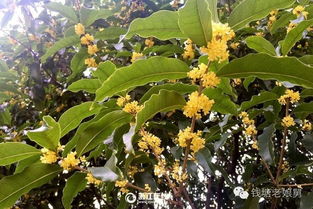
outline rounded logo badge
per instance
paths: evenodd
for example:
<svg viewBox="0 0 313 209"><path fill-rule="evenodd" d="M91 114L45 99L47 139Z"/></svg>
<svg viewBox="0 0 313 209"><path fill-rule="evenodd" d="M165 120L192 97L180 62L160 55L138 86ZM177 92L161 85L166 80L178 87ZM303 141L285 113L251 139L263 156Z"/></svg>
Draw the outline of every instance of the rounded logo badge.
<svg viewBox="0 0 313 209"><path fill-rule="evenodd" d="M135 202L137 198L135 197L137 196L133 193L127 193L125 197L126 202L131 203L131 204Z"/></svg>

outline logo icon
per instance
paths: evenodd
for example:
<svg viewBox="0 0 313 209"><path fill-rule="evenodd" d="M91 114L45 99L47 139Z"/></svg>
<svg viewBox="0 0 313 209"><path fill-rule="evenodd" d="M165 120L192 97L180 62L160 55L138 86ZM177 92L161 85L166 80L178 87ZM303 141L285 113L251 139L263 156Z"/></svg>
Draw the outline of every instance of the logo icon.
<svg viewBox="0 0 313 209"><path fill-rule="evenodd" d="M238 186L239 187L235 187L233 191L233 194L234 192L235 196L238 196L242 199L247 199L249 195L250 194L246 191L244 191L244 189L242 187Z"/></svg>
<svg viewBox="0 0 313 209"><path fill-rule="evenodd" d="M137 198L135 197L137 196L133 193L127 193L125 197L126 202L131 203L131 204L135 202Z"/></svg>

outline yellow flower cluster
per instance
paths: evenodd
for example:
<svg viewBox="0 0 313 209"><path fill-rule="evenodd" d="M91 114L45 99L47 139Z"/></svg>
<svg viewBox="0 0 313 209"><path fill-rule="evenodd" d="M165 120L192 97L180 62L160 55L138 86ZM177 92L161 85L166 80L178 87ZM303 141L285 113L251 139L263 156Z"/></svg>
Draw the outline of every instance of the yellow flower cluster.
<svg viewBox="0 0 313 209"><path fill-rule="evenodd" d="M157 176L161 176L165 174L166 172L166 161L163 159L162 159L157 162L159 163L154 166L154 174Z"/></svg>
<svg viewBox="0 0 313 209"><path fill-rule="evenodd" d="M300 96L299 92L288 89L285 92L285 94L281 96L278 100L279 103L283 105L286 105L287 102L294 103L298 102L300 100Z"/></svg>
<svg viewBox="0 0 313 209"><path fill-rule="evenodd" d="M189 96L189 100L183 108L184 114L188 117L192 118L194 116L198 119L202 118L201 117L201 113L205 114L204 115L208 114L212 107L214 103L214 100L210 100L207 96L201 93L199 96L199 93L197 91L192 93Z"/></svg>
<svg viewBox="0 0 313 209"><path fill-rule="evenodd" d="M127 180L123 180L119 181L119 180L115 182L115 186L118 187L122 188L119 190L123 193L128 193L129 191L127 188L128 181Z"/></svg>
<svg viewBox="0 0 313 209"><path fill-rule="evenodd" d="M79 23L75 25L75 32L77 35L81 35L85 34L85 30L84 26L80 23Z"/></svg>
<svg viewBox="0 0 313 209"><path fill-rule="evenodd" d="M272 26L272 25L276 20L276 16L278 12L277 10L274 10L270 12L269 20L268 21L268 25L267 23L268 27Z"/></svg>
<svg viewBox="0 0 313 209"><path fill-rule="evenodd" d="M311 131L312 129L312 125L308 120L304 120L304 122L302 126L302 130L307 131Z"/></svg>
<svg viewBox="0 0 313 209"><path fill-rule="evenodd" d="M297 15L297 17L303 16L306 20L307 19L307 15L309 14L306 10L305 12L305 8L303 6L299 5L293 9L292 13L295 15Z"/></svg>
<svg viewBox="0 0 313 209"><path fill-rule="evenodd" d="M183 60L184 59L192 60L195 56L195 53L193 47L191 39L187 39L187 41L185 43L184 52L182 56L183 56Z"/></svg>
<svg viewBox="0 0 313 209"><path fill-rule="evenodd" d="M126 95L125 97L119 97L117 100L116 104L121 107L123 107L126 103L130 101L131 99L130 95Z"/></svg>
<svg viewBox="0 0 313 209"><path fill-rule="evenodd" d="M145 45L149 48L153 46L154 44L154 42L152 38L150 39L146 39L145 41Z"/></svg>
<svg viewBox="0 0 313 209"><path fill-rule="evenodd" d="M98 65L95 60L94 58L89 58L85 59L85 64L89 67L97 67Z"/></svg>
<svg viewBox="0 0 313 209"><path fill-rule="evenodd" d="M97 185L101 184L102 181L94 177L91 173L87 173L86 179L88 183Z"/></svg>
<svg viewBox="0 0 313 209"><path fill-rule="evenodd" d="M140 169L136 166L129 166L127 171L127 175L132 178L133 178L134 175L139 172L143 172L145 170L142 168Z"/></svg>
<svg viewBox="0 0 313 209"><path fill-rule="evenodd" d="M285 116L282 120L282 126L286 127L290 127L295 125L294 119L289 115L290 116Z"/></svg>
<svg viewBox="0 0 313 209"><path fill-rule="evenodd" d="M144 105L138 105L138 102L136 101L131 102L126 104L125 105L123 109L123 111L127 112L133 115L135 115L140 111L142 110L143 106Z"/></svg>
<svg viewBox="0 0 313 209"><path fill-rule="evenodd" d="M80 160L76 158L76 152L70 152L67 156L60 161L60 166L65 170L69 170L76 166L80 163Z"/></svg>
<svg viewBox="0 0 313 209"><path fill-rule="evenodd" d="M45 148L42 148L41 150L42 156L40 158L41 162L45 164L51 164L56 162L58 158L57 153L53 151L49 150Z"/></svg>
<svg viewBox="0 0 313 209"><path fill-rule="evenodd" d="M89 45L90 44L94 41L94 37L93 36L89 34L85 34L82 38L81 36L81 44L85 45Z"/></svg>
<svg viewBox="0 0 313 209"><path fill-rule="evenodd" d="M183 170L179 163L179 161L175 161L175 163L173 165L171 175L173 179L174 179L179 183L184 182L188 177L187 173L185 171L183 174Z"/></svg>
<svg viewBox="0 0 313 209"><path fill-rule="evenodd" d="M88 54L93 55L99 51L98 47L96 46L98 45L88 45Z"/></svg>
<svg viewBox="0 0 313 209"><path fill-rule="evenodd" d="M243 123L245 128L245 132L244 133L249 136L252 136L257 134L257 131L255 125L254 126L255 121L249 118L249 114L246 112L241 112L239 115L239 116L242 120L242 124Z"/></svg>
<svg viewBox="0 0 313 209"><path fill-rule="evenodd" d="M132 52L132 56L131 61L133 63L138 60L144 58L144 55L142 53Z"/></svg>
<svg viewBox="0 0 313 209"><path fill-rule="evenodd" d="M208 72L208 66L202 63L196 68L194 68L187 74L189 78L191 78L193 83L200 81L201 85L205 88L210 87L208 88L213 88L217 86L220 82L220 80L216 75L214 72Z"/></svg>
<svg viewBox="0 0 313 209"><path fill-rule="evenodd" d="M190 127L188 127L183 130L181 130L179 131L177 140L180 146L183 147L187 147L187 144L190 143L190 148L194 154L195 153L197 152L204 147L205 141L206 140L201 137L202 135L202 131L192 132Z"/></svg>
<svg viewBox="0 0 313 209"><path fill-rule="evenodd" d="M257 142L258 141L254 141L252 145L252 148L258 150L259 150L259 148Z"/></svg>
<svg viewBox="0 0 313 209"><path fill-rule="evenodd" d="M207 47L201 47L200 49L202 53L208 54L208 57L209 61L217 61L221 62L227 60L229 56L227 42L235 37L235 33L234 32L228 25L229 24L215 23L213 22L212 26L213 32L212 41L208 42Z"/></svg>
<svg viewBox="0 0 313 209"><path fill-rule="evenodd" d="M158 137L144 130L142 130L141 132L140 130L140 135L143 137L139 140L138 145L139 146L141 150L149 152L149 149L151 149L155 156L156 155L158 156L163 152L163 148L159 147L161 146L161 139Z"/></svg>

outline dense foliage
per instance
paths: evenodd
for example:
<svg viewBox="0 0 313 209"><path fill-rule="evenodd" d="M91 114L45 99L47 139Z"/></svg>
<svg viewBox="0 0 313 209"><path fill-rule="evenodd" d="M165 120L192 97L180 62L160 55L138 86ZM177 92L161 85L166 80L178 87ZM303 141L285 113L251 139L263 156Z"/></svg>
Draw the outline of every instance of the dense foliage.
<svg viewBox="0 0 313 209"><path fill-rule="evenodd" d="M313 207L313 138L312 134L313 92L313 3L309 0L244 0L240 1L194 0L67 0L62 3L39 0L0 1L0 10L2 14L0 48L0 209L13 208L143 208L147 207L164 208L296 208L307 209ZM168 200L149 203L138 203L140 195L152 193L171 195ZM137 196L137 202L131 204L125 200L130 192Z"/></svg>

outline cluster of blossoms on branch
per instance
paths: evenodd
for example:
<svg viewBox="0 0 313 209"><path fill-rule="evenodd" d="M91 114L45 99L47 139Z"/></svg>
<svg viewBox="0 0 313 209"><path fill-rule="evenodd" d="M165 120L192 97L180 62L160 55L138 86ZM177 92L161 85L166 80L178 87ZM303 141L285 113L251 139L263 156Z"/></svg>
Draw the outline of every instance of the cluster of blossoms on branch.
<svg viewBox="0 0 313 209"><path fill-rule="evenodd" d="M87 166L87 161L84 155L78 158L76 157L77 153L75 152L71 152L66 155L66 157L62 157L62 153L64 150L64 146L60 145L59 145L56 151L50 150L46 148L42 148L41 151L42 155L40 158L41 162L45 164L50 164L57 163L62 167L64 171L76 170L76 169L84 171L87 173L86 179L90 184L94 184L99 185L102 181L96 178L89 172L85 169L83 168Z"/></svg>

